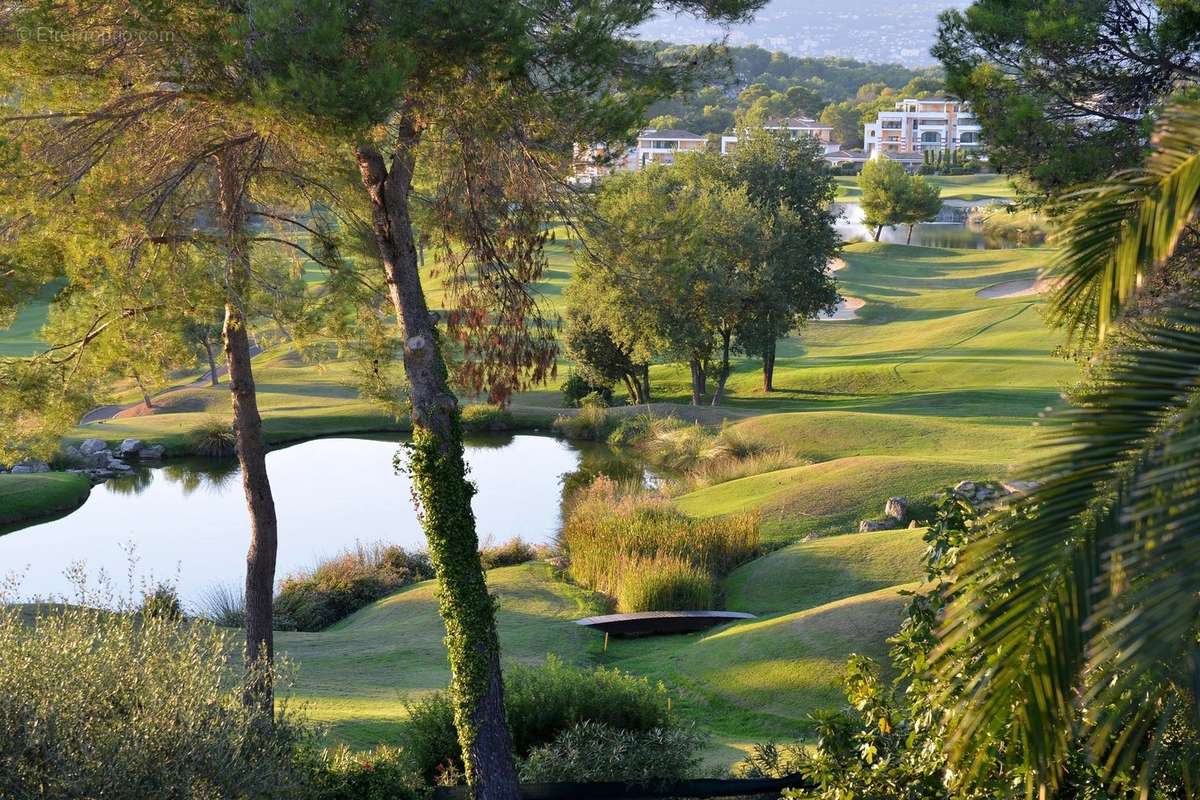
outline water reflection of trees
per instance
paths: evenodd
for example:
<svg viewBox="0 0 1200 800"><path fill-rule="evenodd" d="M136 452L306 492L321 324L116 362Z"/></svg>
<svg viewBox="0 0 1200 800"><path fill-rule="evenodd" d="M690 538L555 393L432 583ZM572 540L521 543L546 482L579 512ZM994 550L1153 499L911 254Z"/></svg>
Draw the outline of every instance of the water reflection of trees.
<svg viewBox="0 0 1200 800"><path fill-rule="evenodd" d="M152 484L154 479L151 468L140 467L129 473L112 478L107 481L105 487L108 491L122 495L134 495L139 494Z"/></svg>
<svg viewBox="0 0 1200 800"><path fill-rule="evenodd" d="M180 485L183 495L188 496L202 487L218 491L227 487L238 471L238 462L233 459L189 459L189 460L165 464L161 469L165 478Z"/></svg>
<svg viewBox="0 0 1200 800"><path fill-rule="evenodd" d="M602 445L592 445L579 447L580 461L576 469L565 473L560 477L563 504L567 504L574 492L589 485L597 478L603 476L618 482L642 484L646 479L645 465L634 453L618 450Z"/></svg>

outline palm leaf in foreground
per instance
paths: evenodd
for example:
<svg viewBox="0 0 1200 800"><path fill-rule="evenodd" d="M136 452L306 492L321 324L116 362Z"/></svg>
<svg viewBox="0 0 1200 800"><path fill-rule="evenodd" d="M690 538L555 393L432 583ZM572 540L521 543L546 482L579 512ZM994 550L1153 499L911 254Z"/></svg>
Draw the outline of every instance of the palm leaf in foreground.
<svg viewBox="0 0 1200 800"><path fill-rule="evenodd" d="M1057 283L1052 319L1075 335L1105 335L1122 309L1133 297L1146 270L1164 261L1174 250L1182 233L1193 218L1200 193L1200 101L1184 100L1170 107L1160 120L1154 136L1153 149L1144 166L1119 173L1103 183L1081 189L1062 198L1060 206L1070 209L1055 239L1062 249L1048 272Z"/></svg>
<svg viewBox="0 0 1200 800"><path fill-rule="evenodd" d="M933 664L947 687L945 700L957 706L948 723L952 762L969 775L979 775L988 763L987 742L1006 738L1024 758L1030 789L1052 794L1062 786L1064 768L1077 737L1083 738L1108 779L1137 778L1144 792L1162 765L1158 755L1167 730L1183 713L1196 720L1197 621L1200 616L1200 431L1200 310L1180 307L1164 315L1164 321L1135 326L1131 345L1106 356L1101 386L1077 405L1050 415L1042 445L1050 450L1031 475L1042 483L964 552ZM1177 764L1174 780L1196 788L1200 758Z"/></svg>

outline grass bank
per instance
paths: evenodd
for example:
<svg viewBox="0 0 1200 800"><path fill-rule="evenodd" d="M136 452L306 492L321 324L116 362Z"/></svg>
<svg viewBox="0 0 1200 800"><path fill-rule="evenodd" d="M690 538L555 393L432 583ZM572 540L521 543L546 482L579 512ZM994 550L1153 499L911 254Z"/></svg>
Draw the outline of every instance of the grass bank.
<svg viewBox="0 0 1200 800"><path fill-rule="evenodd" d="M0 534L5 527L42 519L74 510L84 503L89 495L91 486L90 481L83 475L61 472L31 474L0 474Z"/></svg>

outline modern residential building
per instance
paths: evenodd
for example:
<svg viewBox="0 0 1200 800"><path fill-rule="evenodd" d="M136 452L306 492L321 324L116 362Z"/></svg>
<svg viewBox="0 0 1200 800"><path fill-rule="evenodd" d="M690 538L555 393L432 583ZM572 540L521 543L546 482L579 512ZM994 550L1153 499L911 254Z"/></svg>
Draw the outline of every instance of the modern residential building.
<svg viewBox="0 0 1200 800"><path fill-rule="evenodd" d="M809 136L816 139L824 145L827 153L840 149L838 145L832 142L833 127L825 126L812 119L803 117L785 118L768 120L763 126L766 131L787 131L793 139L803 136ZM722 135L721 140L721 155L730 155L736 148L738 135Z"/></svg>
<svg viewBox="0 0 1200 800"><path fill-rule="evenodd" d="M576 183L588 185L607 175L617 172L635 171L652 164L667 165L673 164L678 153L706 150L707 138L687 131L674 129L645 129L640 132L633 147L614 153L604 144L576 145L574 157L574 179Z"/></svg>
<svg viewBox="0 0 1200 800"><path fill-rule="evenodd" d="M872 155L876 150L887 153L905 153L978 148L981 144L979 124L968 103L949 97L931 97L919 99L906 99L897 103L894 110L879 112L876 121L864 126L865 150Z"/></svg>

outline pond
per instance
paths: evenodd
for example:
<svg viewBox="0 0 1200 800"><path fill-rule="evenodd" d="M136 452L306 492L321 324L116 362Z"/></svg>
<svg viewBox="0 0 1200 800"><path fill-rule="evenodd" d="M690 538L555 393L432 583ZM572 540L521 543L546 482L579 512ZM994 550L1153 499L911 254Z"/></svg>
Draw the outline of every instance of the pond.
<svg viewBox="0 0 1200 800"><path fill-rule="evenodd" d="M987 236L976 225L960 222L931 222L917 224L913 231L911 244L928 247L967 249L1009 249L1023 246L1015 239ZM836 208L842 215L834 226L845 242L871 241L875 231L863 224L864 212L859 204L837 204ZM908 237L908 226L884 227L880 238L881 242L905 244Z"/></svg>
<svg viewBox="0 0 1200 800"><path fill-rule="evenodd" d="M249 531L240 473L234 460L180 459L97 485L84 506L67 516L0 535L0 575L21 573L18 595L23 598L67 595L73 586L65 573L79 562L93 583L103 570L119 593L140 593L143 583L164 579L175 584L183 601L193 601L216 585L241 586ZM409 478L392 470L398 439L385 437L323 438L271 451L267 459L279 522L278 577L362 543L385 542L420 550L426 545L411 501ZM560 528L563 488L598 473L620 478L646 478L641 465L603 445L570 443L546 436L488 434L467 439L467 458L478 492L473 501L481 541L500 543L517 535L531 543L551 543Z"/></svg>

